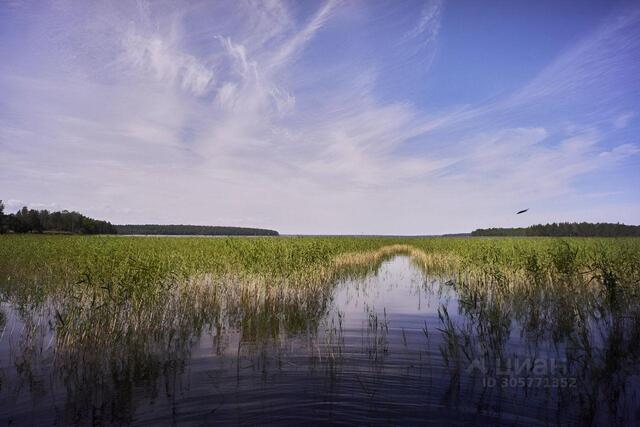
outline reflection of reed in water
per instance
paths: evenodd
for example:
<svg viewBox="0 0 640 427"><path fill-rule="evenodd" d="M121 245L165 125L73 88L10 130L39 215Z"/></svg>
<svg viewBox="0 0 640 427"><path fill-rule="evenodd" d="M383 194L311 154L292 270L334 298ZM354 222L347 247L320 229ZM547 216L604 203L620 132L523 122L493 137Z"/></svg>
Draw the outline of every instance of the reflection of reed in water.
<svg viewBox="0 0 640 427"><path fill-rule="evenodd" d="M635 420L638 401L633 397L640 365L640 313L635 282L614 275L606 263L596 262L587 271L574 268L575 250L560 244L554 254L554 262L544 268L534 255L524 259L524 268L512 271L498 270L493 266L479 266L465 272L451 272L449 276L455 278L442 285L455 290L458 298L459 313L452 318L444 305L439 311L443 340L440 346L443 357L450 369L452 390L460 386L460 378L466 374L471 377L465 395L477 396L479 406L491 406L513 401L542 413L550 407L555 409L556 422L571 422L576 419L590 422L627 425ZM519 385L500 390L501 380L522 380ZM498 387L487 388L486 378L498 379ZM542 376L543 382L532 381Z"/></svg>
<svg viewBox="0 0 640 427"><path fill-rule="evenodd" d="M311 276L310 281L303 281L307 276L296 278L215 276L206 274L185 279L170 276L156 286L145 285L143 279L134 277L128 291L111 283L97 282L86 276L73 287L55 287L56 291L34 302L31 294L18 291L11 293L17 287L10 287L5 297L16 308L15 315L22 328L11 357L17 369L16 382L7 381L17 389L26 383L34 396L46 393L41 378L50 375L53 382L66 391L63 418L66 422L85 422L89 416L93 422L127 423L132 421L140 388L149 399L159 395L174 396L180 392L182 376L193 345L202 334L211 334L218 355L223 356L227 353L229 333L238 337L236 366L239 373L244 359L252 359L246 364L259 369L282 362L270 360L281 353L278 342L293 334L308 333L312 338L317 335L320 320L326 315L333 285L344 278L354 279L375 272L392 251L381 252L337 259L333 268ZM322 346L322 352L329 348L336 352L323 360L338 360L342 346L338 343L332 347Z"/></svg>
<svg viewBox="0 0 640 427"><path fill-rule="evenodd" d="M577 394L583 415L598 419L612 413L628 421L631 405L624 390L637 366L637 265L609 251L587 257L573 246L560 243L541 250L485 246L482 250L426 252L414 246L400 245L363 253L347 253L334 258L330 265L309 263L305 268L262 273L255 267L241 274L200 272L186 277L160 274L169 268L150 263L134 263L120 275L85 275L74 286L32 287L29 292L15 286L6 289L5 296L19 312L26 329L14 354L20 365L19 376L36 394L45 392L37 384L44 366L54 365L53 376L66 390L64 421L82 422L88 419L116 422L131 422L140 394L152 398L158 395L176 396L185 385L181 383L194 341L202 334L209 334L215 342L214 351L221 357L234 352L239 382L243 369L266 372L286 362L287 338L292 334L306 335L316 364L321 364L337 383L346 364L341 320L323 325L335 283L343 278L358 278L376 271L382 261L398 253L410 255L429 275L450 279L445 288L454 290L461 313L449 313L446 305L439 310L442 326L439 334L425 326L425 337L434 345L441 334L440 350L453 379L444 399L455 400L469 395L478 396L478 407L500 412L498 403L509 400L509 390L486 390L479 381L468 383L464 370L470 360L483 360L489 375L497 375L514 354L532 357L564 356L572 374L578 378L579 388L557 391L564 401L575 404ZM383 374L390 357L388 322L371 311L363 331L362 352L367 361L356 380L364 393L375 403L380 403ZM522 348L513 346L513 332L520 332ZM419 366L431 369L438 361L426 359ZM568 410L562 419L572 420ZM51 342L38 338L50 336Z"/></svg>

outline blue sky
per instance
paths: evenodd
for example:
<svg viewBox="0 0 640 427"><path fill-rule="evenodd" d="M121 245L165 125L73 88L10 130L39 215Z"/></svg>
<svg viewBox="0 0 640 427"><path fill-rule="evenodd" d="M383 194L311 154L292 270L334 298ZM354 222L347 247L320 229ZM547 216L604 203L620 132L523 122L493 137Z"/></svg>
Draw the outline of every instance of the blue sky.
<svg viewBox="0 0 640 427"><path fill-rule="evenodd" d="M117 223L181 223L270 227L285 233L428 234L469 231L477 227L516 226L558 221L603 221L640 224L640 54L640 3L629 1L344 1L92 2L66 0L40 2L0 0L0 195L10 212L25 204L33 208L72 209ZM526 215L514 216L515 210L531 208Z"/></svg>

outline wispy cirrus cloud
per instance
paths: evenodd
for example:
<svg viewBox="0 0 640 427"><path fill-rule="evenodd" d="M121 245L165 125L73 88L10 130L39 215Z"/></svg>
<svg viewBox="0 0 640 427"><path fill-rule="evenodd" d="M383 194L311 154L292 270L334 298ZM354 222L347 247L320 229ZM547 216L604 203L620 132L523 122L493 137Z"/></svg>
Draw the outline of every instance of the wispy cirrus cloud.
<svg viewBox="0 0 640 427"><path fill-rule="evenodd" d="M212 68L203 63L193 56L181 52L172 45L172 40L166 40L157 36L146 37L137 33L133 26L127 33L123 41L123 45L126 53L124 59L128 65L145 73L150 73L163 84L176 85L196 96L203 96L214 83L214 76Z"/></svg>
<svg viewBox="0 0 640 427"><path fill-rule="evenodd" d="M630 73L638 67L631 54L637 46L637 10L612 18L560 56L520 90L477 105L456 105L437 111L423 108L419 99L382 95L380 89L395 81L398 63L425 68L436 58L447 4L437 1L421 4L401 16L412 26L385 26L384 43L372 36L352 42L341 35L374 28L402 11L393 5L329 1L313 5L275 1L259 2L104 2L99 5L61 1L41 10L12 11L22 20L40 24L22 40L6 41L4 50L20 45L24 52L1 66L0 88L6 95L0 103L0 180L4 197L26 199L26 203L76 208L116 222L158 222L221 223L275 227L285 232L346 233L407 233L460 231L493 223L510 225L513 206L537 204L540 220L555 218L552 203L560 197L579 205L589 195L575 186L580 179L613 169L639 155L636 140L611 141L612 132L632 129L635 106L615 102L628 99L621 92L640 89ZM371 57L362 53L391 45L395 50ZM577 107L569 102L588 98L594 90L600 98ZM381 62L380 58L393 58L394 63Z"/></svg>
<svg viewBox="0 0 640 427"><path fill-rule="evenodd" d="M315 14L313 17L301 30L297 32L280 46L269 62L269 68L281 66L302 49L307 42L312 39L315 33L322 28L322 27L330 17L338 2L337 0L327 0Z"/></svg>

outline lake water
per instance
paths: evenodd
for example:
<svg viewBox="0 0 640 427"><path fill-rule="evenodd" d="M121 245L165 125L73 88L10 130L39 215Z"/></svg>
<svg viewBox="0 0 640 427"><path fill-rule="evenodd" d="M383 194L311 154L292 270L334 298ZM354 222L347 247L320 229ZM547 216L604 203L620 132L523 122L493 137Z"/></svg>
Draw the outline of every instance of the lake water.
<svg viewBox="0 0 640 427"><path fill-rule="evenodd" d="M637 423L640 386L637 359L627 355L631 340L625 314L600 313L586 323L584 328L556 336L562 325L547 315L533 326L531 316L508 305L492 306L490 298L470 301L451 283L427 277L408 257L398 256L382 263L376 271L364 278L345 280L336 285L321 316L295 332L250 336L236 328L210 329L183 339L180 345L167 347L149 345L110 363L109 367L93 370L80 355L73 365L58 369L51 350L50 315L27 316L5 302L2 307L4 325L0 345L0 422L16 425L87 424L180 425L226 424L319 424L576 425L590 422L600 425ZM28 328L25 319L39 326Z"/></svg>

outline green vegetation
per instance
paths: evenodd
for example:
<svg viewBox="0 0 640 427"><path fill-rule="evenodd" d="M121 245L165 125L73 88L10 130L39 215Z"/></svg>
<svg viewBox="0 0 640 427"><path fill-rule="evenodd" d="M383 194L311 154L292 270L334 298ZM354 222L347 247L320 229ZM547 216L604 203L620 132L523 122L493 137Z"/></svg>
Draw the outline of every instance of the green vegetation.
<svg viewBox="0 0 640 427"><path fill-rule="evenodd" d="M476 268L508 274L522 272L565 277L589 271L615 275L616 280L632 285L638 283L640 266L640 240L632 238L609 239L497 238L469 239L446 238L324 237L293 237L242 239L232 238L210 239L187 238L50 236L8 235L0 237L0 268L5 284L19 281L24 289L32 282L47 290L69 287L81 280L98 287L106 283L127 287L139 283L150 290L168 280L174 283L205 274L221 277L256 277L269 282L281 282L289 286L301 286L316 281L311 279L319 270L331 269L344 254L349 254L354 263L366 263L368 254L387 247L397 251L415 251L428 265L467 271Z"/></svg>
<svg viewBox="0 0 640 427"><path fill-rule="evenodd" d="M241 227L219 226L178 225L159 225L155 224L135 225L115 225L118 234L129 235L200 235L223 236L277 236L278 232L273 230L254 228Z"/></svg>
<svg viewBox="0 0 640 427"><path fill-rule="evenodd" d="M640 226L628 225L617 223L571 223L567 222L565 223L541 224L518 228L499 228L479 229L475 230L470 234L473 236L491 236L496 237L519 236L560 237L640 237Z"/></svg>
<svg viewBox="0 0 640 427"><path fill-rule="evenodd" d="M4 297L21 306L39 307L54 312L57 320L55 327L60 344L107 345L116 336L135 336L144 330L149 337L172 329L166 322L182 319L188 323L205 319L210 322L223 315L228 321L252 330L257 323L249 319L262 319L261 325L277 329L285 325L292 328L302 327L308 318L317 317L330 288L326 286L336 274L332 265L335 256L351 251L365 251L378 248L388 243L383 239L264 238L238 239L167 238L6 235L0 239L0 269ZM279 322L282 318L300 320L300 325L290 322ZM274 324L264 323L264 319L272 319Z"/></svg>
<svg viewBox="0 0 640 427"><path fill-rule="evenodd" d="M340 279L361 277L377 269L383 261L398 254L408 255L430 278L438 277L442 287L455 291L464 323L456 322L444 306L440 311L442 342L440 351L453 378L459 378L469 360L482 359L491 370L499 371L498 361L505 357L507 339L517 324L531 349L548 337L568 354L578 377L580 400L597 407L601 390L620 390L629 374L625 369L640 358L640 244L640 239L557 238L393 238L319 237L193 238L59 235L47 236L9 234L0 237L0 296L21 318L25 329L20 362L21 375L28 376L42 354L47 330L55 339L48 340L58 374L62 376L71 403L78 406L72 413L86 413L112 395L123 401L143 381L149 381L178 369L187 360L193 338L208 330L223 353L225 338L231 330L238 334L241 343L273 345L285 334L316 331L330 306L333 288ZM386 320L371 317L365 339L369 358L379 363L386 351L388 327ZM321 357L338 363L340 331L336 328L335 339ZM114 416L131 411L110 401Z"/></svg>
<svg viewBox="0 0 640 427"><path fill-rule="evenodd" d="M0 235L6 232L23 233L40 233L47 232L81 234L114 234L117 232L115 227L108 222L94 219L87 217L76 212L63 211L59 212L50 212L47 210L35 210L24 207L14 214L5 215L3 212L4 206L0 199Z"/></svg>
<svg viewBox="0 0 640 427"><path fill-rule="evenodd" d="M90 328L98 338L137 327L135 323L156 310L161 317L168 302L174 300L193 311L194 303L199 298L216 300L216 313L221 308L277 317L283 307L290 309L326 294L338 277L356 266L369 266L395 253L410 253L429 273L485 283L489 281L513 288L519 283L533 286L543 282L580 287L597 285L602 292L636 294L640 280L640 239L509 239L304 237L236 239L163 238L6 235L0 238L0 270L4 297L32 304L53 303L58 313L58 331L76 336L77 328ZM109 331L94 327L100 316L109 321ZM158 323L150 320L149 327L160 327ZM114 313L121 323L113 323Z"/></svg>
<svg viewBox="0 0 640 427"><path fill-rule="evenodd" d="M96 220L85 216L77 212L62 211L58 212L50 212L46 210L37 210L24 207L13 214L5 215L2 200L0 200L0 235L8 232L19 233L41 233L45 232L63 234L112 234L135 235L192 235L229 236L277 236L278 232L273 230L243 227L183 225L159 225L155 224L135 225L113 225L106 221Z"/></svg>

